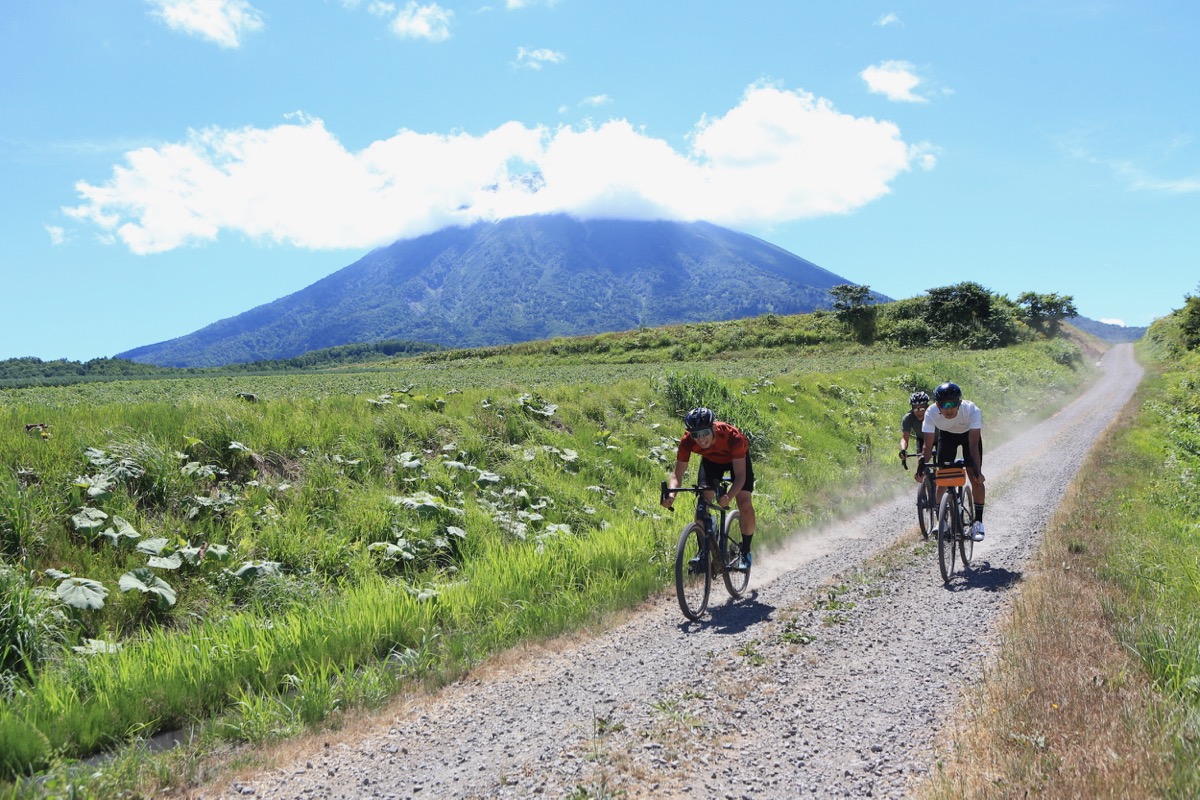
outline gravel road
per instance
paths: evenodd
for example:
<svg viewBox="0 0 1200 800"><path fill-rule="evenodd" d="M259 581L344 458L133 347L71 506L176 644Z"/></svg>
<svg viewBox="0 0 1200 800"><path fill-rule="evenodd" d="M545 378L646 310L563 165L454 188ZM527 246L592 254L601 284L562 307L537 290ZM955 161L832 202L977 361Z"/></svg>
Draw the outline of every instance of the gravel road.
<svg viewBox="0 0 1200 800"><path fill-rule="evenodd" d="M1142 374L1129 345L1118 345L1104 355L1101 376L1085 394L1051 418L986 451L988 490L986 541L975 546L974 572L943 586L931 546L922 544L915 525L914 488L826 529L796 533L780 550L759 552L747 597L729 604L718 583L711 612L698 623L684 623L672 591L594 636L512 654L432 697L409 701L373 726L324 735L281 766L197 791L193 798L504 798L703 797L784 800L805 797L905 797L932 766L933 739L964 701L994 653L996 635L1043 531L1088 449L1129 400Z"/></svg>

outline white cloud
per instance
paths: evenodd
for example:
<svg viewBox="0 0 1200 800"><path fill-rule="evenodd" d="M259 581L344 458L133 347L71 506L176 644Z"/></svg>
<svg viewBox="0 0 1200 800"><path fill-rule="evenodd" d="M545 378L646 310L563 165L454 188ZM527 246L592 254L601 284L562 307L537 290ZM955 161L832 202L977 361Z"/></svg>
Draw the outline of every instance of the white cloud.
<svg viewBox="0 0 1200 800"><path fill-rule="evenodd" d="M913 93L914 89L922 83L921 79L916 75L914 66L908 62L892 60L868 67L860 73L870 92L883 94L893 101L912 102L927 102L925 98Z"/></svg>
<svg viewBox="0 0 1200 800"><path fill-rule="evenodd" d="M1099 322L1111 325L1114 325L1122 327L1126 327L1126 324L1123 320L1114 318L1103 318L1099 320Z"/></svg>
<svg viewBox="0 0 1200 800"><path fill-rule="evenodd" d="M1200 179L1187 177L1183 178L1163 178L1148 174L1134 163L1127 161L1113 161L1109 164L1116 174L1134 191L1146 191L1171 195L1186 194L1192 194L1200 191Z"/></svg>
<svg viewBox="0 0 1200 800"><path fill-rule="evenodd" d="M64 244L67 239L66 232L64 228L60 226L46 225L45 228L50 237L51 243L54 246L58 246Z"/></svg>
<svg viewBox="0 0 1200 800"><path fill-rule="evenodd" d="M419 38L437 42L444 41L450 37L450 27L454 14L452 10L446 9L434 3L422 5L409 1L405 7L397 13L391 24L392 31L402 38ZM372 11L379 11L373 7Z"/></svg>
<svg viewBox="0 0 1200 800"><path fill-rule="evenodd" d="M528 49L524 47L518 47L516 58L512 65L518 68L522 67L536 70L540 70L544 64L557 64L565 61L565 55L560 52L547 49Z"/></svg>
<svg viewBox="0 0 1200 800"><path fill-rule="evenodd" d="M537 5L544 5L548 7L552 7L557 4L557 0L506 0L506 10L515 10L529 7Z"/></svg>
<svg viewBox="0 0 1200 800"><path fill-rule="evenodd" d="M895 24L901 24L898 15L893 12L889 12L884 14L876 21L875 26L884 27Z"/></svg>
<svg viewBox="0 0 1200 800"><path fill-rule="evenodd" d="M215 240L222 232L312 249L372 247L453 225L529 214L563 212L582 217L701 220L733 226L762 227L789 220L850 212L888 193L892 180L915 165L932 167L931 147L905 143L894 123L840 113L828 101L803 92L757 86L749 88L737 106L720 117L700 119L683 153L621 118L595 126L547 128L509 122L481 135L422 133L405 129L358 152L348 151L319 119L300 117L268 129L212 129L192 132L186 141L129 151L105 183L76 183L82 203L63 212L119 240L134 253L149 254Z"/></svg>
<svg viewBox="0 0 1200 800"><path fill-rule="evenodd" d="M611 103L613 98L606 94L600 94L584 98L580 103L582 105L597 107Z"/></svg>
<svg viewBox="0 0 1200 800"><path fill-rule="evenodd" d="M159 17L172 29L213 41L222 47L235 48L240 46L242 37L246 34L261 29L264 23L260 12L244 0L146 0L153 9L152 14Z"/></svg>

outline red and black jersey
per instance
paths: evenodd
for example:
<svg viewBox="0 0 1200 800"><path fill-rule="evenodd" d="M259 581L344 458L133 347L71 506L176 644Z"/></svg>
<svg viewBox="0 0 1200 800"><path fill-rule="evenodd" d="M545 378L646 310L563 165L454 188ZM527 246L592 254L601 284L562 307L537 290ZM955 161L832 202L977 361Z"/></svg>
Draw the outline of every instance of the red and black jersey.
<svg viewBox="0 0 1200 800"><path fill-rule="evenodd" d="M696 453L713 462L720 464L727 464L738 458L747 458L749 453L749 443L747 437L733 425L720 421L715 421L713 428L713 441L709 447L702 449L687 431L680 442L677 453L677 461L688 462L692 452Z"/></svg>

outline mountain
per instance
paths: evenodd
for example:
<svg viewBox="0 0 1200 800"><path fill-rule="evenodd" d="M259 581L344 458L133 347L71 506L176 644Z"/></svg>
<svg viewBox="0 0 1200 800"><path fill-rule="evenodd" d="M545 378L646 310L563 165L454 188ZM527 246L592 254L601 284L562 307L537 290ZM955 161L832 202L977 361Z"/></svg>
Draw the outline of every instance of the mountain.
<svg viewBox="0 0 1200 800"><path fill-rule="evenodd" d="M1066 320L1073 326L1102 340L1115 343L1132 342L1141 338L1147 331L1148 327L1130 327L1106 323L1079 316Z"/></svg>
<svg viewBox="0 0 1200 800"><path fill-rule="evenodd" d="M850 281L760 239L703 222L580 220L564 215L523 217L444 230L377 249L356 262L299 291L181 337L121 353L116 357L163 366L216 366L232 363L293 357L312 350L351 343L398 339L455 347L484 346L687 322L739 319L767 313L794 314L831 306L827 289Z"/></svg>

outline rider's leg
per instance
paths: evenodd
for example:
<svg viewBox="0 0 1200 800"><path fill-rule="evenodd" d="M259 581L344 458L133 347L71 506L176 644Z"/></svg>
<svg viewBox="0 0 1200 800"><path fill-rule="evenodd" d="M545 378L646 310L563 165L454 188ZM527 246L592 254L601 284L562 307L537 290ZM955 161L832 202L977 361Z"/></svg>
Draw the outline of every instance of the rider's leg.
<svg viewBox="0 0 1200 800"><path fill-rule="evenodd" d="M735 498L740 515L740 525L743 538L747 539L753 536L756 526L756 516L752 500L752 493L744 490L738 493Z"/></svg>

